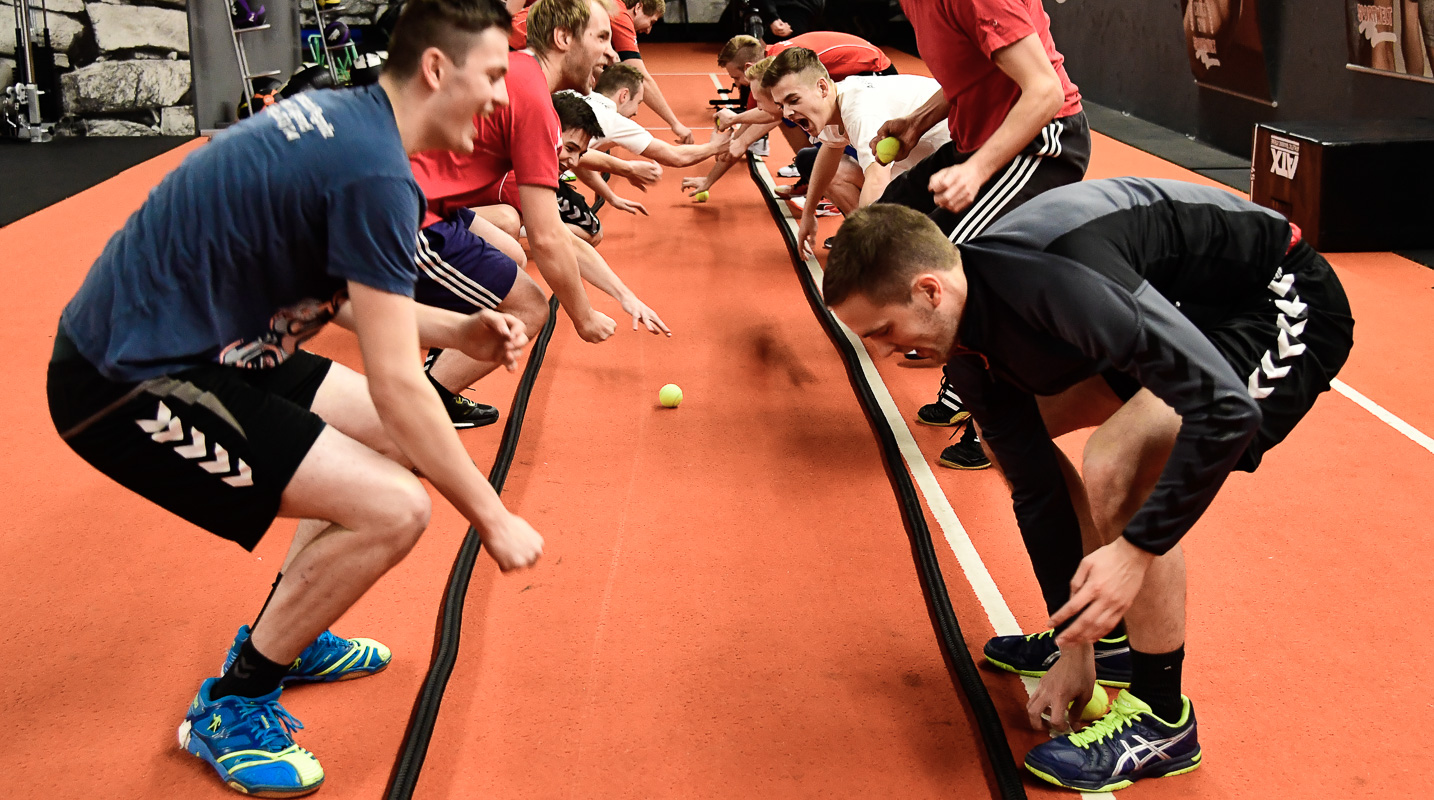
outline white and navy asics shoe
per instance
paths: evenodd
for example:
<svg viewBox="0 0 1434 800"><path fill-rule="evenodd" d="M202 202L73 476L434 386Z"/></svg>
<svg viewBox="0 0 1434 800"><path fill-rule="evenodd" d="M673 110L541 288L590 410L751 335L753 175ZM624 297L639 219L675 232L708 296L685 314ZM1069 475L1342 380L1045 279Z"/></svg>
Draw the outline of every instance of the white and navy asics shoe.
<svg viewBox="0 0 1434 800"><path fill-rule="evenodd" d="M992 637L983 648L984 659L992 666L1021 676L1043 677L1060 656L1053 630L1049 629L1034 634ZM1096 680L1101 685L1124 688L1131 684L1131 662L1129 642L1125 635L1097 640L1095 647Z"/></svg>
<svg viewBox="0 0 1434 800"><path fill-rule="evenodd" d="M1182 717L1171 723L1157 717L1148 705L1123 689L1108 713L1085 730L1065 735L1033 748L1025 758L1025 768L1043 780L1065 788L1089 792L1113 791L1126 788L1137 780L1183 774L1199 768L1202 757L1192 703L1182 695Z"/></svg>

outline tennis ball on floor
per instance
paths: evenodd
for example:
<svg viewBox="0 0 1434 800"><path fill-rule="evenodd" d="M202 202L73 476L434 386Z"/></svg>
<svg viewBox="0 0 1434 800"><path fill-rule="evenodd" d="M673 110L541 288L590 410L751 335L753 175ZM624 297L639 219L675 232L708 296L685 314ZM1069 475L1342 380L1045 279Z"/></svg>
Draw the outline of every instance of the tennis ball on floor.
<svg viewBox="0 0 1434 800"><path fill-rule="evenodd" d="M675 408L679 406L683 399L683 393L680 387L674 384L667 384L662 387L659 392L659 400L662 406L669 408Z"/></svg>
<svg viewBox="0 0 1434 800"><path fill-rule="evenodd" d="M1082 710L1079 718L1085 722L1093 722L1101 718L1109 711L1110 705L1109 697L1105 689L1097 684L1094 689L1091 699Z"/></svg>
<svg viewBox="0 0 1434 800"><path fill-rule="evenodd" d="M693 195L693 201L700 203L705 203L709 198L709 192L705 190Z"/></svg>
<svg viewBox="0 0 1434 800"><path fill-rule="evenodd" d="M878 162L883 165L891 163L896 157L900 149L900 141L894 137L886 137L878 142L875 148L875 151Z"/></svg>

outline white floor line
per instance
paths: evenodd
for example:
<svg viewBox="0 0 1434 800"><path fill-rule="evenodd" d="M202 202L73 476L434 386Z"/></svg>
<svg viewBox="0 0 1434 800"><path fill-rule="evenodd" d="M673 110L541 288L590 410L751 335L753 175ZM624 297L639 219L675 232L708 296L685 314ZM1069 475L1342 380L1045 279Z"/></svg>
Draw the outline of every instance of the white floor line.
<svg viewBox="0 0 1434 800"><path fill-rule="evenodd" d="M1420 431L1366 396L1338 379L1331 381L1332 388L1369 412L1376 417L1404 435L1429 452L1434 454L1434 439Z"/></svg>
<svg viewBox="0 0 1434 800"><path fill-rule="evenodd" d="M723 84L717 74L708 72L710 73L706 73L713 83L716 90L721 91L729 89L729 87L724 85Z"/></svg>

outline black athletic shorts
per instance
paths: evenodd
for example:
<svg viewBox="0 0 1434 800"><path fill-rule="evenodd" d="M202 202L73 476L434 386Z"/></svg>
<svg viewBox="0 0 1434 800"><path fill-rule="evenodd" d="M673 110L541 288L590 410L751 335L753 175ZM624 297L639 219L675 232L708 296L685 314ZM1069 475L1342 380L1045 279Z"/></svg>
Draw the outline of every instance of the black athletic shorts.
<svg viewBox="0 0 1434 800"><path fill-rule="evenodd" d="M557 191L557 198L560 214L564 223L575 225L594 237L601 233L601 222L588 204L584 196L567 182L561 182Z"/></svg>
<svg viewBox="0 0 1434 800"><path fill-rule="evenodd" d="M954 142L949 142L913 167L892 180L878 201L907 206L928 215L954 243L962 243L976 236L997 219L1043 191L1080 181L1084 176L1090 157L1090 131L1084 112L1053 120L1008 164L982 186L973 203L961 212L952 212L937 206L929 187L930 178L936 172L967 161L974 153L959 153Z"/></svg>
<svg viewBox="0 0 1434 800"><path fill-rule="evenodd" d="M1243 379L1263 414L1256 435L1234 468L1253 473L1266 451L1283 441L1313 406L1345 363L1352 347L1354 325L1348 300L1341 284L1328 262L1303 241L1291 248L1270 286L1268 294L1254 307L1209 326L1201 326L1204 333ZM1133 377L1109 370L1102 375L1121 400L1129 400L1141 387Z"/></svg>
<svg viewBox="0 0 1434 800"><path fill-rule="evenodd" d="M49 364L47 392L52 419L63 439L83 459L113 480L190 522L252 550L277 516L283 491L326 424L309 408L332 363L328 359L300 350L276 367L253 370L210 364L139 383L119 383L108 380L83 357L61 329Z"/></svg>

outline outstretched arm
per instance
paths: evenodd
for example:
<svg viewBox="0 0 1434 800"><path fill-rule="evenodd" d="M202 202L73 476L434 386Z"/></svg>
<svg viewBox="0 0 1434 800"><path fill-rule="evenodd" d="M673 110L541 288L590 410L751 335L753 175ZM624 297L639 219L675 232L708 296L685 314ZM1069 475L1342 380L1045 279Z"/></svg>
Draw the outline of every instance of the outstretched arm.
<svg viewBox="0 0 1434 800"><path fill-rule="evenodd" d="M655 138L640 154L669 167L680 168L694 165L727 150L731 140L730 134L717 133L708 144L673 145Z"/></svg>
<svg viewBox="0 0 1434 800"><path fill-rule="evenodd" d="M636 58L621 62L636 69L643 74L643 102L668 124L680 144L693 144L695 140L690 129L679 121L665 99L657 82L648 71L642 59Z"/></svg>
<svg viewBox="0 0 1434 800"><path fill-rule="evenodd" d="M528 239L538 268L583 339L593 343L604 341L615 331L615 322L592 307L583 285L573 245L575 237L563 222L558 209L555 189L537 185L520 185L519 192Z"/></svg>
<svg viewBox="0 0 1434 800"><path fill-rule="evenodd" d="M543 539L526 522L508 512L457 437L437 395L431 389L414 354L419 346L419 314L413 299L349 281L349 295L370 393L383 427L411 464L473 524L496 561L504 570L531 565L542 553Z"/></svg>
<svg viewBox="0 0 1434 800"><path fill-rule="evenodd" d="M671 332L654 311L647 306L626 286L598 252L588 244L574 235L574 246L576 250L578 263L584 280L615 299L632 318L633 330L638 330L640 324L645 326L652 334L663 333L670 337Z"/></svg>

